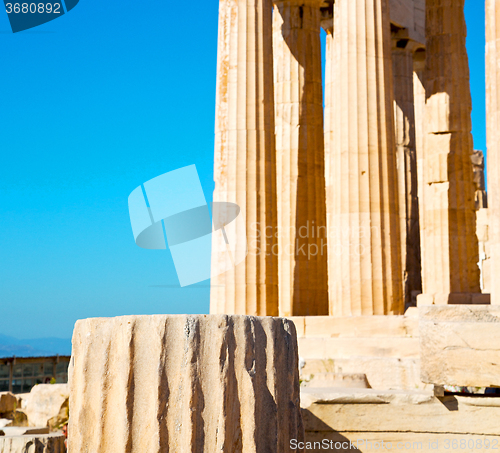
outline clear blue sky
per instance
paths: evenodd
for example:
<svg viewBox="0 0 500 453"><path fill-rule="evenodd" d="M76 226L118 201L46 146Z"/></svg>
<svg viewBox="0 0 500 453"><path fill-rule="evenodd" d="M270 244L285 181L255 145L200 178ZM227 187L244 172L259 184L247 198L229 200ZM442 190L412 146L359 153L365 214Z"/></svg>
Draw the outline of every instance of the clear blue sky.
<svg viewBox="0 0 500 453"><path fill-rule="evenodd" d="M208 201L212 198L213 148L218 2L214 0L189 5L184 2L143 0L139 3L97 0L80 0L80 4L66 16L32 30L12 35L6 14L0 13L0 35L3 63L0 119L2 139L0 173L0 333L25 338L51 336L70 337L75 320L87 317L163 313L209 313L209 289L206 283L180 289L169 252L142 250L134 244L128 215L127 196L140 184L162 173L195 163ZM484 9L481 0L467 0L467 5L476 148L485 150L484 99Z"/></svg>

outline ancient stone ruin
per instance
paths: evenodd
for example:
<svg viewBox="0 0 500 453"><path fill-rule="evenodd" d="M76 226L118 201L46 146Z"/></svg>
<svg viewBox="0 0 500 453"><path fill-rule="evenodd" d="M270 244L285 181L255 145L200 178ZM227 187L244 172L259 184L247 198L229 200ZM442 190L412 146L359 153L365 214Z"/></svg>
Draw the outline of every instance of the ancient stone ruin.
<svg viewBox="0 0 500 453"><path fill-rule="evenodd" d="M499 101L500 53L496 53L500 27L500 0L486 0L487 55L488 190L486 194L484 153L474 150L464 0L220 0L214 180L214 200L239 204L245 217L248 252L246 262L212 279L211 313L290 317L296 325L301 366L301 397L307 441L342 441L363 438L365 442L438 442L433 450L445 451L444 441L483 435L500 441L500 414L494 388L500 385L495 338L500 334L496 305L500 300L500 222ZM321 33L326 32L326 60L322 62ZM215 254L222 244L213 242ZM366 443L359 450L371 451Z"/></svg>
<svg viewBox="0 0 500 453"><path fill-rule="evenodd" d="M300 410L297 342L294 324L286 319L220 315L158 315L87 319L77 322L73 337L73 356L70 368L70 398L69 451L75 453L82 452L149 452L288 452L290 439L304 439Z"/></svg>
<svg viewBox="0 0 500 453"><path fill-rule="evenodd" d="M444 452L456 445L468 452L487 450L500 441L499 363L500 351L500 255L500 87L500 0L486 0L487 55L488 191L486 195L484 154L474 150L471 129L471 98L463 0L220 0L214 180L214 202L236 203L241 209L239 232L247 237L248 257L225 273L223 242L214 240L210 315L160 315L81 320L75 326L70 374L70 453L228 452L353 451L404 449ZM321 33L326 32L326 61L322 62Z"/></svg>

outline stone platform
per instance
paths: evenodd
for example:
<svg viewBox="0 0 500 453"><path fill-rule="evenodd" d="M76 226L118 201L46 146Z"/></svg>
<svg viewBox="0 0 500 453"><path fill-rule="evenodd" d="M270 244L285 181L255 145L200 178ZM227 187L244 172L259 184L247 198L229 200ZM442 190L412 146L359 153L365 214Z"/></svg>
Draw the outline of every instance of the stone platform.
<svg viewBox="0 0 500 453"><path fill-rule="evenodd" d="M382 389L398 389L402 390L429 389L433 387L423 383L420 378L420 352L418 324L418 308L411 308L402 316L368 316L334 317L323 316L313 317L291 317L297 329L299 352L302 366L300 374L302 382L309 386L318 386L314 381L319 379L325 380L327 374L334 380L342 380L346 387L352 387L352 381L363 381L358 375L366 375L366 383L361 386Z"/></svg>
<svg viewBox="0 0 500 453"><path fill-rule="evenodd" d="M338 442L337 448L324 449L318 448L307 451L357 451L341 445L351 442L359 446L358 450L364 452L394 450L410 450L446 452L459 450L463 452L482 451L475 443L481 441L484 449L487 441L491 449L495 443L500 449L500 398L493 397L452 395L439 398L430 392L420 391L383 391L372 389L320 388L302 388L301 393L301 403L307 442L320 442L324 440ZM392 443L392 448L380 446L382 441ZM451 447L453 441L457 442L456 448ZM469 449L468 442L475 447ZM401 442L402 448L396 446Z"/></svg>

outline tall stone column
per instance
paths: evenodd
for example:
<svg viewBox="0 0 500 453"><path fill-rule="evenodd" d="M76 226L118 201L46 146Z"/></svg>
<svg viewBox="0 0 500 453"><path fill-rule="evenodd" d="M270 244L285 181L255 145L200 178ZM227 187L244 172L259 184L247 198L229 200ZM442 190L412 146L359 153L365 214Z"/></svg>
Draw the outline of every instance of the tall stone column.
<svg viewBox="0 0 500 453"><path fill-rule="evenodd" d="M419 209L419 218L420 228L422 228L424 212L422 206L424 202L423 198L423 183L424 161L423 157L424 153L425 129L425 101L426 103L424 76L425 76L425 49L419 48L413 53L413 78L414 100L415 132L415 144L417 159L417 170ZM421 236L421 245L423 239Z"/></svg>
<svg viewBox="0 0 500 453"><path fill-rule="evenodd" d="M214 179L215 183L214 202L233 202L240 207L243 220L239 222L236 235L240 248L247 245L240 239L246 236L248 245L248 255L244 261L222 274L212 278L211 301L210 313L262 315L278 315L278 266L275 234L265 234L270 231L275 232L277 224L273 73L272 24L272 0L220 0L220 6L217 93L215 155ZM212 267L214 276L226 265L223 258L226 244L214 235L212 250Z"/></svg>
<svg viewBox="0 0 500 453"><path fill-rule="evenodd" d="M394 136L391 47L388 0L336 0L334 14L334 38L331 58L333 63L333 89L332 140L327 157L327 216L329 228L329 273L330 313L335 316L401 314L403 310L400 235L398 208L398 190Z"/></svg>
<svg viewBox="0 0 500 453"><path fill-rule="evenodd" d="M415 123L414 90L413 83L413 43L406 39L402 39L395 34L393 38L393 48L392 52L394 87L394 109L397 165L401 243L403 291L405 306L410 305L413 291L421 292L420 234L419 229L418 192Z"/></svg>
<svg viewBox="0 0 500 453"><path fill-rule="evenodd" d="M273 20L273 39L274 49L277 176L280 316L311 315L328 315L326 204L324 169L324 149L322 75L320 31L320 0L277 0Z"/></svg>
<svg viewBox="0 0 500 453"><path fill-rule="evenodd" d="M330 168L328 161L333 140L333 124L334 104L333 106L334 98L335 82L333 76L333 72L335 64L333 60L334 28L334 24L333 13L331 18L322 19L321 24L322 28L326 31L326 47L325 78L324 83L325 87L324 104L324 132L325 154L325 178L327 187L331 178L329 174ZM329 207L327 203L327 214L329 211Z"/></svg>
<svg viewBox="0 0 500 453"><path fill-rule="evenodd" d="M425 170L424 168L426 163L424 158L425 128L425 104L426 100L424 79L425 75L425 48L419 48L413 54L413 79L414 101L415 131L415 143L417 166L418 205L419 211L420 262L421 266L420 274L421 278L420 282L422 291L422 251L425 246L424 242L426 237L421 233L425 220L425 215L424 180L423 175Z"/></svg>
<svg viewBox="0 0 500 453"><path fill-rule="evenodd" d="M425 78L426 91L424 161L423 186L424 194L422 236L423 293L418 302L440 304L469 302L469 293L479 293L478 245L476 235L473 175L471 160L473 149L471 130L471 114L472 104L470 95L468 57L466 50L466 27L464 15L464 0L426 0L426 30L427 44Z"/></svg>
<svg viewBox="0 0 500 453"><path fill-rule="evenodd" d="M499 131L500 121L500 0L486 0L486 76L487 138L488 180L488 206L490 223L492 263L492 276L500 276L500 135ZM492 277L491 286L491 304L500 304L500 279Z"/></svg>

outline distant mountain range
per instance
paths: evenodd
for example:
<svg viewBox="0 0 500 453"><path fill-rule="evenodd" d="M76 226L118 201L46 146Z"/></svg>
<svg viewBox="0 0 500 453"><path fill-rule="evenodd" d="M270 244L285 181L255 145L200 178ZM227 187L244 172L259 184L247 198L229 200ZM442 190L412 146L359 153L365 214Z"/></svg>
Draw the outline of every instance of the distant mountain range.
<svg viewBox="0 0 500 453"><path fill-rule="evenodd" d="M49 338L31 339L25 340L3 335L0 334L0 358L10 357L14 356L19 357L36 357L43 356L66 355L71 355L71 339Z"/></svg>

